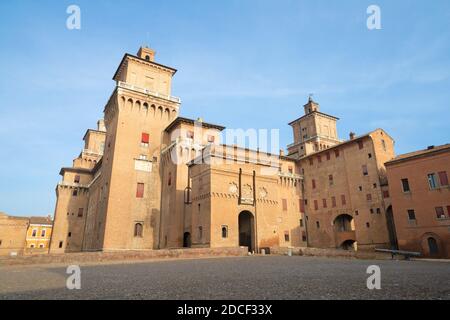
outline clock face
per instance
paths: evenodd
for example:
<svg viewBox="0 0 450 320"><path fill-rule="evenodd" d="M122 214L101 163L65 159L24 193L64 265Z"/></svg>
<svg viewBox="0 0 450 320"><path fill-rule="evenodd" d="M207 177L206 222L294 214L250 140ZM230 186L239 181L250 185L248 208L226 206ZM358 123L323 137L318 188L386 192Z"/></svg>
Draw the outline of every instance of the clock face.
<svg viewBox="0 0 450 320"><path fill-rule="evenodd" d="M238 186L234 183L230 183L229 188L229 192L233 194L236 194L238 190Z"/></svg>

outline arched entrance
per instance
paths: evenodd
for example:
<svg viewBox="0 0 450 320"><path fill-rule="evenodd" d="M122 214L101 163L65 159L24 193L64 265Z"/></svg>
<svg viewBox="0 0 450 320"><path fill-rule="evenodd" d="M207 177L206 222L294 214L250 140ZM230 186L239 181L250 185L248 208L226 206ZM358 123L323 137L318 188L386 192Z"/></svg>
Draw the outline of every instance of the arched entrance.
<svg viewBox="0 0 450 320"><path fill-rule="evenodd" d="M335 231L340 232L345 232L354 231L354 228L353 217L347 214L341 214L335 218L334 223Z"/></svg>
<svg viewBox="0 0 450 320"><path fill-rule="evenodd" d="M191 247L191 234L189 232L185 232L183 238L183 246L184 248L188 248Z"/></svg>
<svg viewBox="0 0 450 320"><path fill-rule="evenodd" d="M389 206L386 211L386 217L388 232L390 243L390 248L394 250L398 250L398 245L394 220L392 206Z"/></svg>
<svg viewBox="0 0 450 320"><path fill-rule="evenodd" d="M356 251L356 242L353 240L347 240L343 242L340 247L341 249L351 251Z"/></svg>
<svg viewBox="0 0 450 320"><path fill-rule="evenodd" d="M439 249L437 241L434 237L428 237L427 241L428 245L429 252L430 256L435 256L439 255Z"/></svg>
<svg viewBox="0 0 450 320"><path fill-rule="evenodd" d="M335 243L336 248L347 250L352 250L357 251L356 242L356 238L354 220L352 216L348 214L341 214L336 217L333 222L334 229Z"/></svg>
<svg viewBox="0 0 450 320"><path fill-rule="evenodd" d="M249 252L255 251L254 230L254 217L252 213L248 211L242 211L239 215L238 219L239 231L239 246L248 247Z"/></svg>

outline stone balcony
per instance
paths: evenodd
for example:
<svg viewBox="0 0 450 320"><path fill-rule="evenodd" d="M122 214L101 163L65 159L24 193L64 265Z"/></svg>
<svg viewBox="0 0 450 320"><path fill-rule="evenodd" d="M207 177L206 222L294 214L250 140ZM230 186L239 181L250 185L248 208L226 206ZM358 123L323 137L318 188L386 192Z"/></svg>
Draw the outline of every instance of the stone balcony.
<svg viewBox="0 0 450 320"><path fill-rule="evenodd" d="M181 99L177 97L166 95L144 88L143 88L129 84L124 82L118 81L117 84L118 87L134 91L155 97L160 98L174 102L178 104L181 104Z"/></svg>

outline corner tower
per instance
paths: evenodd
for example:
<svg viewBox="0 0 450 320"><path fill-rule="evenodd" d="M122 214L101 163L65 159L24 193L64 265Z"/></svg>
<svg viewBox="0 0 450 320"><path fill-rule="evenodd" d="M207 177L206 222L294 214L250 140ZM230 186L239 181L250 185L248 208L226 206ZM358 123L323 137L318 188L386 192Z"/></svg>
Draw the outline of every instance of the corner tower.
<svg viewBox="0 0 450 320"><path fill-rule="evenodd" d="M323 150L341 142L338 138L336 124L339 119L333 116L320 112L320 105L311 98L313 97L309 97L307 104L304 105L304 111L305 115L288 124L293 128L294 143L288 146L288 152L291 157L300 158L309 154Z"/></svg>

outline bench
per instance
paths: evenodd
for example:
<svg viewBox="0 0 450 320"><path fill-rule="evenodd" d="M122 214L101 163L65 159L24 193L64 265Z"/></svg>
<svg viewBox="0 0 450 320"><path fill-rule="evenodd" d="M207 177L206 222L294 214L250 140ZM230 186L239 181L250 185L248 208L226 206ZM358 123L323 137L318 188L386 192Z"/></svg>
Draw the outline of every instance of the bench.
<svg viewBox="0 0 450 320"><path fill-rule="evenodd" d="M410 260L411 257L420 257L421 255L421 253L417 252L406 251L400 250L382 249L375 249L376 252L390 253L392 257L393 260L395 256L398 255L404 256L405 260Z"/></svg>

